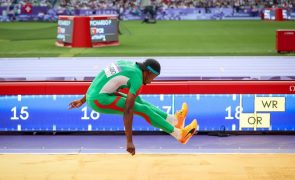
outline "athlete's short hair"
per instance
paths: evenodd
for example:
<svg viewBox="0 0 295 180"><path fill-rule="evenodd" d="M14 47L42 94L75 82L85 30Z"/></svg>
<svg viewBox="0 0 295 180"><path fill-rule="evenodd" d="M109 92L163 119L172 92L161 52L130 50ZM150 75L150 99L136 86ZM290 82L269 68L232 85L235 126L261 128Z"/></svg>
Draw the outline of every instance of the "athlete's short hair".
<svg viewBox="0 0 295 180"><path fill-rule="evenodd" d="M143 70L146 70L151 72L155 74L155 75L159 75L161 70L161 66L159 62L157 60L153 59L146 59L145 61L141 63L142 62L137 62L135 63L139 65L138 66Z"/></svg>

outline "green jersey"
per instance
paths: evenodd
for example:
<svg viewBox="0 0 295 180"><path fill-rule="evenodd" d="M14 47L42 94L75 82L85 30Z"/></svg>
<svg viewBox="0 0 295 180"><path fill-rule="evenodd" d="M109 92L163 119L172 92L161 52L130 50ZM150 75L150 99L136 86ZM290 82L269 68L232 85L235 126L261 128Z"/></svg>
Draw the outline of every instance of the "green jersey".
<svg viewBox="0 0 295 180"><path fill-rule="evenodd" d="M119 95L115 94L119 89L124 88L129 88L129 92L133 94L138 95L140 91L143 84L143 76L141 68L136 63L125 61L119 61L116 63L112 63L98 74L91 84L88 90L86 95L86 99L88 106L92 108L94 111L105 114L125 114L126 103L127 97L123 95ZM174 126L169 123L166 119L168 118L168 114L159 109L151 104L143 100L139 97L137 97L134 104L133 109L133 114L139 115L146 119L147 122L150 123L155 127L161 128L163 130L168 133L174 132Z"/></svg>
<svg viewBox="0 0 295 180"><path fill-rule="evenodd" d="M124 88L128 88L130 93L137 95L139 94L141 87L143 83L142 71L136 63L127 61L118 61L118 62L110 64L110 65L100 72L91 84L87 92L87 97L96 97L98 94L107 93L109 94L117 92L119 89Z"/></svg>

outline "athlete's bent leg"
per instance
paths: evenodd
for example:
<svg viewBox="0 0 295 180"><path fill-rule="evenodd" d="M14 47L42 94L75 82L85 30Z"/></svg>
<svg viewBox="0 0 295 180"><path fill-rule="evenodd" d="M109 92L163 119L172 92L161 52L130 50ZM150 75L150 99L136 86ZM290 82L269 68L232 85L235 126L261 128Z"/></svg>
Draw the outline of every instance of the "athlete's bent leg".
<svg viewBox="0 0 295 180"><path fill-rule="evenodd" d="M87 102L90 107L94 110L101 113L112 114L123 114L126 101L126 97L116 94L99 94L97 97L93 98L87 98ZM142 102L137 99L137 101L135 102L133 110L134 110L134 114L141 116L149 123L154 126L161 129L167 133L171 134L173 136L177 139L179 140L180 136L180 130L172 125L168 122L160 115L154 111L154 108L152 108L147 104L142 103ZM164 116L168 116L163 113L162 114Z"/></svg>
<svg viewBox="0 0 295 180"><path fill-rule="evenodd" d="M194 120L191 124L186 127L182 129L177 128L172 125L168 122L160 115L148 104L137 100L134 105L134 114L141 116L148 122L152 125L156 127L161 129L167 133L168 133L174 137L179 141L184 144L191 138L194 133L196 129L197 122ZM114 94L101 94L94 98L87 98L87 102L90 107L94 110L98 112L110 114L123 114L126 101L126 97Z"/></svg>

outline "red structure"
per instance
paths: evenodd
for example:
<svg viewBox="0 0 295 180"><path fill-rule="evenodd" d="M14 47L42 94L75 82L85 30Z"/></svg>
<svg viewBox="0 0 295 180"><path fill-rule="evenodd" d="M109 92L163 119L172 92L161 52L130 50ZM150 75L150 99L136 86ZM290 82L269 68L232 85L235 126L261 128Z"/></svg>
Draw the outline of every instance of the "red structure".
<svg viewBox="0 0 295 180"><path fill-rule="evenodd" d="M276 19L275 17L276 21L283 21L284 20L283 17L283 9L279 8L275 9L275 15Z"/></svg>
<svg viewBox="0 0 295 180"><path fill-rule="evenodd" d="M156 81L152 83L143 87L142 94L295 94L295 81ZM85 94L91 82L80 81L62 82L39 82L37 81L33 82L4 82L0 83L0 95L53 95L76 94ZM126 93L127 89L122 91Z"/></svg>
<svg viewBox="0 0 295 180"><path fill-rule="evenodd" d="M283 52L295 52L295 30L277 30L276 33L276 49L278 53Z"/></svg>
<svg viewBox="0 0 295 180"><path fill-rule="evenodd" d="M108 46L114 46L119 45L118 34L118 27L117 16L110 15L108 16L59 16L56 45L62 47L86 48Z"/></svg>
<svg viewBox="0 0 295 180"><path fill-rule="evenodd" d="M261 16L262 21L263 20L267 20L280 21L288 20L289 12L287 9L279 8L265 8L267 9L263 9Z"/></svg>
<svg viewBox="0 0 295 180"><path fill-rule="evenodd" d="M90 17L74 17L74 23L73 34L73 38L72 47L92 47L91 40L90 31L90 27L89 20L90 22Z"/></svg>

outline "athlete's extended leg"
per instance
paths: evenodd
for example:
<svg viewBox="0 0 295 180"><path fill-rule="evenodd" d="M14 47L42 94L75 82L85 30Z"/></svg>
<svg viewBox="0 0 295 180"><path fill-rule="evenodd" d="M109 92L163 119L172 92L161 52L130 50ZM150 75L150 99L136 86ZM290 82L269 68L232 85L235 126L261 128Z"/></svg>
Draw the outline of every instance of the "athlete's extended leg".
<svg viewBox="0 0 295 180"><path fill-rule="evenodd" d="M188 107L187 103L183 103L182 106L181 110L177 111L174 115L170 115L166 113L159 108L158 108L152 104L144 100L139 96L135 100L141 104L145 104L149 106L151 108L158 114L163 118L169 122L169 123L178 128L183 128L185 123L185 119L188 111ZM123 93L119 93L121 96L126 97L127 97L127 95Z"/></svg>
<svg viewBox="0 0 295 180"><path fill-rule="evenodd" d="M177 128L183 128L185 123L186 116L188 111L188 107L187 103L183 103L182 106L182 108L173 115L168 114L163 111L152 104L146 101L142 100L142 98L138 97L140 101L144 104L148 105L149 106L157 113L163 117L171 124Z"/></svg>
<svg viewBox="0 0 295 180"><path fill-rule="evenodd" d="M188 107L187 103L183 103L182 106L181 110L178 111L173 115L168 114L163 111L152 104L146 101L139 97L136 98L138 98L137 101L147 105L153 109L154 111L160 115L169 122L169 123L178 128L183 128L185 123L185 119L188 111Z"/></svg>

